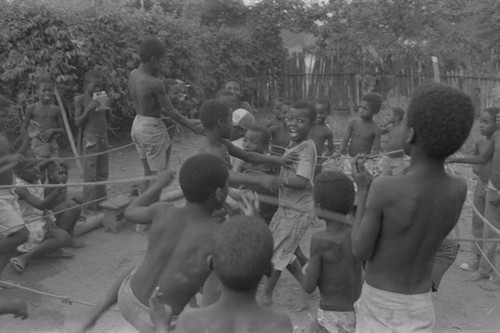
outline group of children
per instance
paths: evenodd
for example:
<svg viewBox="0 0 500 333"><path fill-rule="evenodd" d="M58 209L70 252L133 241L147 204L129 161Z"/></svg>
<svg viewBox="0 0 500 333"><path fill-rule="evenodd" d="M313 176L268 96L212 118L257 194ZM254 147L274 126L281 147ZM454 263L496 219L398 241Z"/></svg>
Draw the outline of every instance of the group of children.
<svg viewBox="0 0 500 333"><path fill-rule="evenodd" d="M468 136L474 120L472 101L464 93L444 85L433 84L423 85L414 92L405 121L403 111L394 109L390 122L393 126L381 130L372 119L383 103L378 95L370 93L363 97L358 118L350 122L339 152L334 151L331 132L324 122L331 109L328 101L288 103L278 100L276 117L264 127L257 125L250 112L227 99L233 91L227 87L216 99L205 101L200 110L200 120L207 138L198 153L184 162L179 172L179 182L187 203L182 207L159 201L161 190L172 182L175 173L167 169L166 150L170 142L159 117L163 113L196 132L201 132L196 123L180 117L171 106L162 81L158 77L166 48L156 39L144 41L139 50L141 66L131 73L129 87L137 112L132 134L146 173L158 175L126 209L125 216L132 223L151 224L147 251L141 265L125 272L81 324L82 331L91 327L105 310L117 302L122 316L140 332L257 332L293 332L289 317L265 307L272 305L274 288L284 269L289 270L307 293L319 288L320 302L315 329L333 332L389 332L432 331L435 319L430 293L433 285L432 271L436 253L458 220L467 192L465 180L444 171L445 159L459 149ZM16 204L19 198L40 211L67 202L63 187L44 193L23 187L13 191L1 188L0 200L2 234L0 240L0 269L10 261L18 268L37 255L52 252L57 247L77 245L73 235L74 220L61 214L44 225L45 234L32 256L11 258L17 247L30 238ZM102 122L110 121L105 112L90 96L101 88L97 75L91 72L85 79L87 92L75 101L75 122L84 129L85 148L101 151L107 144ZM5 138L0 136L0 167L14 161L19 163L20 184L37 184L40 177L36 164L14 153ZM380 137L384 131L390 134L384 176L376 178L366 170L372 154L380 152ZM339 156L347 151L350 156L342 171L317 169L319 156ZM317 217L326 221L326 229L313 234L308 259L301 253L299 243ZM491 143L474 159L480 163L492 157L495 166L497 136L493 135ZM233 212L225 220L227 197L233 193L239 201L241 214ZM0 185L13 185L12 169L0 174ZM395 172L405 153L412 158L409 167L401 173ZM259 202L271 203L277 193L274 211L265 213ZM257 290L263 276L267 276L258 303ZM196 297L201 289L204 307L198 308ZM59 132L51 131L40 138L49 141ZM493 171L490 177L491 185L500 188ZM495 191L488 189L487 199L496 200ZM44 115L57 114L43 104ZM486 251L492 255L496 249L491 245ZM240 147L231 142L242 138ZM33 118L44 128L43 119ZM230 156L238 159L233 167ZM98 172L97 159L92 166ZM68 210L76 217L80 212ZM233 191L238 186L245 190Z"/></svg>

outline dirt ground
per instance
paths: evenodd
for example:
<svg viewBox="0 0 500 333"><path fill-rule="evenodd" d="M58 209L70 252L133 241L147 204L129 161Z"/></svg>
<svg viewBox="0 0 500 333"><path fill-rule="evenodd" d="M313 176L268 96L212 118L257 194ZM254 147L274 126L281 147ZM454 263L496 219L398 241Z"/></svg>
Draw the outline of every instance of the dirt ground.
<svg viewBox="0 0 500 333"><path fill-rule="evenodd" d="M96 302L114 280L122 271L139 263L145 252L147 244L146 236L136 232L131 226L126 225L117 234L107 233L102 228L81 236L87 247L75 251L75 257L71 259L48 259L33 262L21 276L10 267L5 270L3 279L18 281L22 285L88 302ZM436 332L498 332L500 325L500 292L487 292L468 280L468 274L460 269L459 265L465 257L469 244L463 244L458 259L443 278L439 292L433 296L437 320ZM1 299L9 299L20 298L28 303L30 318L24 321L13 319L11 315L0 317L0 332L68 332L73 324L90 309L86 306L75 304L69 305L51 297L41 296L28 292L13 289L0 291ZM295 313L293 309L297 308L301 301L300 287L289 274L285 273L277 286L275 297L275 308L290 314L297 332L307 332L310 322L310 318L315 316L314 310ZM110 179L121 179L141 176L142 169L133 146L110 155ZM177 169L184 160L195 153L203 138L193 135L182 135L177 137L173 149L171 161L173 167ZM93 332L134 332L133 328L116 311L109 311L100 319ZM463 237L470 237L470 207L466 205L458 228L454 233ZM70 183L80 179L74 164L70 171ZM110 187L110 194L129 188L129 184ZM307 253L310 236L315 230L311 230L304 240L303 248ZM468 169L459 169L464 173L469 174ZM469 188L470 196L473 188L471 183ZM172 189L179 185L172 185L168 190ZM126 144L122 142L113 147Z"/></svg>

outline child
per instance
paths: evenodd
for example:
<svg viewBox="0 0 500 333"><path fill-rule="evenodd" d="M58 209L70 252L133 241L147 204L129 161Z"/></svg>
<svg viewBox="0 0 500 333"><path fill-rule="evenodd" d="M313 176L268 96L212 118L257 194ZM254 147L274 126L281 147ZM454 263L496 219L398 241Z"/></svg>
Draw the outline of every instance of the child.
<svg viewBox="0 0 500 333"><path fill-rule="evenodd" d="M431 293L431 274L435 252L458 221L467 192L467 185L464 179L446 173L444 169L444 159L459 149L468 136L474 120L474 113L471 100L465 93L445 85L426 84L416 90L410 103L402 135L405 152L412 157L408 172L404 176L380 177L371 182L371 177L363 166L363 158L358 156L352 163L353 176L358 186L359 203L352 234L352 249L355 259L366 261L365 280L360 297L356 305L356 332L408 332L419 331L432 332L435 322Z"/></svg>
<svg viewBox="0 0 500 333"><path fill-rule="evenodd" d="M57 136L64 133L61 111L58 107L52 104L54 92L54 85L51 79L47 77L41 77L37 83L39 101L27 107L22 127L22 133L30 138L30 147L35 157L40 159L59 156L59 148L56 139ZM45 181L45 170L42 170L42 180Z"/></svg>
<svg viewBox="0 0 500 333"><path fill-rule="evenodd" d="M289 332L293 331L290 318L285 314L261 307L257 302L255 297L260 281L264 275L268 275L271 269L271 260L273 248L273 239L271 233L265 223L258 218L249 216L237 216L222 224L212 243L212 253L209 257L209 265L221 281L222 285L222 294L218 302L208 307L187 310L180 315L176 332Z"/></svg>
<svg viewBox="0 0 500 333"><path fill-rule="evenodd" d="M479 184L489 179L486 190L484 213L484 217L493 224L495 228L500 229L500 197L498 189L500 185L500 131L495 131L491 138L482 149L479 145L479 155L459 158L452 158L447 161L450 163L461 163L482 164L478 171L478 184L476 188L474 204L481 210L481 188ZM491 282L480 285L484 290L494 291L500 289L500 278L494 271L486 259L481 256L477 270L472 277L472 281L480 281L489 278ZM500 269L500 245L496 242L483 242L482 249L488 259L493 265L498 272ZM483 228L482 238L498 238L498 232L486 224ZM489 116L484 117L483 113L481 122L482 134L487 135L491 130L491 126L487 120ZM496 107L491 114L500 114L499 110ZM491 172L488 177L487 171L490 167ZM476 201L476 192L480 200ZM482 225L481 221L476 222Z"/></svg>
<svg viewBox="0 0 500 333"><path fill-rule="evenodd" d="M243 144L243 150L249 152L253 152L261 154L267 154L270 140L269 132L263 126L252 126L245 134ZM250 173L257 172L274 175L275 168L270 163L252 163L244 162L240 160L241 162L234 165L233 170L237 172ZM260 203L259 215L269 224L273 216L277 209L277 205L264 202ZM273 193L262 191L258 192L268 195L274 195Z"/></svg>
<svg viewBox="0 0 500 333"><path fill-rule="evenodd" d="M309 138L314 141L317 150L318 156L328 156L332 155L334 151L333 140L333 136L332 132L328 127L325 122L328 116L331 112L331 108L329 100L325 99L319 99L316 103L315 107L317 114L317 118L315 123L309 134ZM325 141L327 144L326 150L324 150L325 146Z"/></svg>
<svg viewBox="0 0 500 333"><path fill-rule="evenodd" d="M26 267L31 260L45 255L64 258L70 257L74 254L61 248L71 245L72 238L67 229L66 231L61 227L73 228L79 217L79 210L77 213L65 212L58 215L57 219L52 215L46 214L47 210L54 208L57 197L62 193L66 191L66 187L58 187L48 196L44 198L44 191L42 187L18 187L14 190L19 198L19 204L24 221L28 222L27 227L29 231L29 241L19 246L18 251L25 253L9 260L15 270L19 273L23 273ZM40 171L37 163L32 161L27 161L16 166L15 171L17 176L16 185L25 185L40 184Z"/></svg>
<svg viewBox="0 0 500 333"><path fill-rule="evenodd" d="M75 125L82 130L83 146L83 155L89 155L104 152L108 150L108 143L107 130L108 126L112 121L111 111L107 105L102 105L100 101L96 98L95 94L104 90L102 78L98 72L94 70L90 70L85 73L84 79L85 93L76 97L74 101L75 107ZM109 171L109 167L108 163L109 159L107 154L102 154L84 159L84 167L83 182L89 182L104 181L108 179ZM86 203L93 201L86 206L86 210L98 211L98 202L95 202L96 199L105 199L107 195L106 185L83 186L83 201Z"/></svg>
<svg viewBox="0 0 500 333"><path fill-rule="evenodd" d="M152 223L147 252L141 265L130 272L126 277L118 280L107 295L84 321L82 328L87 329L91 327L105 310L117 301L121 313L126 320L142 333L153 332L153 325L149 316L148 299L158 285L162 294L161 303L171 306L174 317L179 315L203 285L209 274L207 259L212 252L211 242L219 226L213 222L211 214L221 208L226 198L228 190L228 170L220 159L207 154L200 154L187 159L180 169L179 182L187 202L184 207L178 208L169 203L158 202L162 189L172 182L174 173L168 170L158 174L156 181L140 196L129 205L124 216L133 223Z"/></svg>
<svg viewBox="0 0 500 333"><path fill-rule="evenodd" d="M237 100L236 104L236 108L242 108L248 111L253 114L255 112L249 102L243 101L241 101L242 93L240 84L237 80L231 79L227 81L226 81L223 86L223 90L226 90L231 92L236 96Z"/></svg>
<svg viewBox="0 0 500 333"><path fill-rule="evenodd" d="M327 332L354 332L355 323L354 304L361 294L361 263L352 256L351 249L351 238L352 226L346 223L347 215L353 206L355 192L353 183L345 174L334 171L325 171L316 176L314 183L314 196L316 207L321 209L317 216L326 220L326 230L318 232L312 236L310 247L310 259L303 285L305 292L313 293L318 286L320 291L320 301L317 320L320 327ZM338 220L328 215L322 216L321 211L333 212L339 215L344 220Z"/></svg>
<svg viewBox="0 0 500 333"><path fill-rule="evenodd" d="M389 126L381 130L381 134L388 134L388 140L385 145L384 150L387 152L402 150L402 143L401 136L404 125L403 126L403 121L405 113L403 109L395 106L391 111L391 115L387 124ZM387 176L391 176L395 173L400 174L404 168L403 164L404 152L402 151L398 153L385 154L382 158L382 175Z"/></svg>
<svg viewBox="0 0 500 333"><path fill-rule="evenodd" d="M24 223L17 198L13 188L0 189L0 277L9 261L15 253L17 247L28 240L29 233ZM0 95L0 168L5 167L12 163L21 163L24 159L21 154L15 153L12 146L6 137L3 133L9 117L12 105L10 101ZM0 186L13 185L13 176L12 167L0 174Z"/></svg>
<svg viewBox="0 0 500 333"><path fill-rule="evenodd" d="M484 110L479 119L479 123L480 133L486 138L475 143L474 155L478 156L484 153L490 144L493 136L497 128L495 122L496 117L499 112L499 108L493 107ZM477 176L477 180L474 195L473 203L482 215L484 216L485 212L487 186L492 170L492 160L491 158L485 163L474 167L473 171ZM459 266L464 270L469 271L475 271L479 268L479 264L481 256L478 246L482 248L482 243L478 241L477 245L472 243L471 250L471 257ZM471 233L473 238L483 238L483 228L484 224L476 214L472 214L472 231ZM456 161L461 160L458 157Z"/></svg>
<svg viewBox="0 0 500 333"><path fill-rule="evenodd" d="M288 130L286 123L286 118L292 104L291 102L285 101L281 107L281 112L279 116L279 121L276 121L276 125L268 127L271 137L271 153L277 155L282 156L284 152L286 147L290 144L290 140Z"/></svg>
<svg viewBox="0 0 500 333"><path fill-rule="evenodd" d="M288 114L288 129L291 142L287 151L299 153L299 161L293 164L291 169L282 168L280 175L284 184L279 191L279 207L272 219L270 226L275 243L275 247L272 261L274 265L274 269L269 279L267 279L264 287L263 304L268 305L272 304L272 296L274 288L283 270L287 268L297 280L301 283L303 279L302 268L294 253L299 246L300 242L310 225L316 218L313 199L312 186L317 158L315 143L307 137L316 120L316 111L313 105L306 101L299 101L293 105Z"/></svg>
<svg viewBox="0 0 500 333"><path fill-rule="evenodd" d="M373 116L379 112L381 107L382 101L379 95L372 93L368 93L363 96L362 101L359 107L359 117L355 118L350 121L338 154L334 155L337 157L341 154L347 154L351 157L355 157L359 154L364 154L368 155L372 153L377 154L380 152L380 140L381 132L377 125L373 120ZM350 164L351 164L350 160L346 158L344 161L344 171L347 175L351 175Z"/></svg>
<svg viewBox="0 0 500 333"><path fill-rule="evenodd" d="M238 109L232 112L232 118L233 126L230 138L233 144L239 148L242 148L243 138L245 134L248 129L255 125L256 122L254 117L251 113L244 109Z"/></svg>
<svg viewBox="0 0 500 333"><path fill-rule="evenodd" d="M132 125L131 134L132 139L135 144L144 169L144 176L149 176L167 168L168 160L167 155L171 142L167 129L161 118L162 114L170 118L174 121L198 134L203 134L203 130L188 119L181 116L173 107L166 93L163 81L157 77L161 72L162 64L166 51L165 45L157 39L153 38L143 41L138 50L140 61L140 66L131 72L129 79L129 89L137 114ZM141 190L144 191L150 183L146 181L141 184Z"/></svg>
<svg viewBox="0 0 500 333"><path fill-rule="evenodd" d="M232 114L227 104L217 100L208 100L202 104L200 111L200 119L207 133L205 143L200 150L201 153L208 153L216 156L226 163L228 170L232 169L230 162L230 155L247 162L258 163L270 163L282 165L286 165L294 160L294 155L289 155L282 158L275 156L267 156L260 154L251 152L247 152L234 146L228 139L232 130ZM279 178L268 175L252 175L239 173L231 171L229 173L230 185L252 185L264 190L274 192L280 184Z"/></svg>
<svg viewBox="0 0 500 333"><path fill-rule="evenodd" d="M284 102L285 102L285 98L279 97L274 100L273 106L274 112L274 117L267 122L265 126L266 129L269 129L271 127L280 125L281 121L281 115L282 111L281 108Z"/></svg>

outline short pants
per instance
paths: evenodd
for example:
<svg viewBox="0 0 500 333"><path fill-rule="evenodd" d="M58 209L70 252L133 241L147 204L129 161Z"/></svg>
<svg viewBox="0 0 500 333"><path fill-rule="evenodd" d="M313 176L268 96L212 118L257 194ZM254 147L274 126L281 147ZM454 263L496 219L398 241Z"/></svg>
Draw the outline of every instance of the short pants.
<svg viewBox="0 0 500 333"><path fill-rule="evenodd" d="M167 168L168 158L168 151L171 145L171 141L166 127L162 120L159 118L136 115L131 130L131 136L139 155L140 159L147 160L150 170L154 172L165 170Z"/></svg>
<svg viewBox="0 0 500 333"><path fill-rule="evenodd" d="M330 333L350 333L355 331L356 320L354 311L341 312L337 311L329 311L318 309L317 320L319 325L326 331Z"/></svg>
<svg viewBox="0 0 500 333"><path fill-rule="evenodd" d="M18 198L13 189L0 189L0 228L1 236L7 236L18 231L24 227L24 220L23 220L18 201Z"/></svg>

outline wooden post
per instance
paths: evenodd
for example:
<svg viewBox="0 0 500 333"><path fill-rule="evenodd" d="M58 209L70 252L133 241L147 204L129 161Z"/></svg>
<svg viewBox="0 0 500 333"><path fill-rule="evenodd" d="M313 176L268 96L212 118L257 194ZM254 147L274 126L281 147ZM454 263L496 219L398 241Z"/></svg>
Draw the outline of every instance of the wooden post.
<svg viewBox="0 0 500 333"><path fill-rule="evenodd" d="M438 58L434 56L431 57L431 58L433 66L434 80L434 82L439 83L440 83L440 73L438 63Z"/></svg>
<svg viewBox="0 0 500 333"><path fill-rule="evenodd" d="M70 143L71 148L75 157L76 157L75 161L77 168L82 176L83 174L83 169L81 163L75 143L71 130L66 113L64 107L63 103L57 88L56 87L55 92L56 98L61 112L68 139Z"/></svg>

